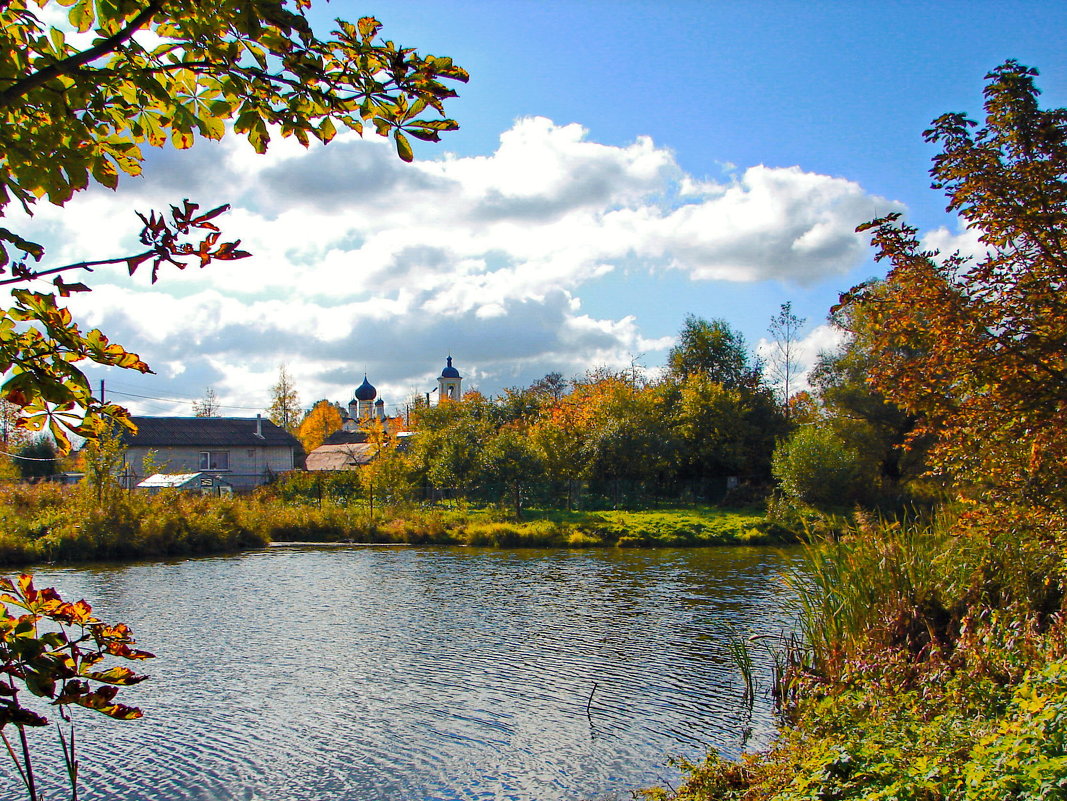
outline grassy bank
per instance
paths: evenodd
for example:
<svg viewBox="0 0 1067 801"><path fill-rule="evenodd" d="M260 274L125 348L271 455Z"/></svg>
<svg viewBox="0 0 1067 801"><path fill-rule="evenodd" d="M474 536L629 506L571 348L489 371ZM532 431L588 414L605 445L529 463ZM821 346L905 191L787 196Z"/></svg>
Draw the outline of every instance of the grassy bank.
<svg viewBox="0 0 1067 801"><path fill-rule="evenodd" d="M493 508L456 510L410 508L372 512L361 505L290 505L268 495L229 499L211 498L174 492L153 496L112 491L96 497L88 488L43 484L0 487L0 564L19 565L31 563L143 558L229 552L277 541L294 541L438 544L505 547L683 547L734 544L764 544L783 540L783 530L768 524L760 510L724 510L711 507L649 511L569 512L548 510L530 513L525 521L510 521L506 512Z"/></svg>
<svg viewBox="0 0 1067 801"><path fill-rule="evenodd" d="M512 521L506 512L493 508L452 510L406 508L371 515L365 508L346 506L285 506L267 501L248 504L242 515L250 527L273 541L328 541L395 542L510 547L688 547L733 544L766 544L783 540L783 532L769 525L759 510L736 511L709 507L647 511L571 512L556 510L531 510L523 521Z"/></svg>
<svg viewBox="0 0 1067 801"><path fill-rule="evenodd" d="M144 558L230 552L265 545L268 541L242 521L237 503L193 495L147 496L114 493L111 497L97 498L81 487L75 488L49 484L11 485L0 488L0 564L19 565L45 561L56 562Z"/></svg>
<svg viewBox="0 0 1067 801"><path fill-rule="evenodd" d="M895 799L1011 801L1067 798L1067 627L1063 621L1064 586L1061 550L1038 532L1008 527L993 535L979 522L941 521L929 525L860 527L839 542L810 546L799 583L804 646L795 652L784 712L786 725L772 750L729 763L712 755L704 764L688 766L688 780L677 792L646 790L645 798L689 801L834 799L838 801Z"/></svg>

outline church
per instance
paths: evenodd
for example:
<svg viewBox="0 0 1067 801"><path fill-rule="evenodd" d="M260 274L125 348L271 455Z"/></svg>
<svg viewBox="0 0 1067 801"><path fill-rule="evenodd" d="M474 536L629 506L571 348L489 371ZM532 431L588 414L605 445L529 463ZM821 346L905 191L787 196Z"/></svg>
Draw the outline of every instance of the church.
<svg viewBox="0 0 1067 801"><path fill-rule="evenodd" d="M387 425L384 399L378 396L377 390L369 381L365 373L363 381L355 390L353 398L347 405L347 409L340 407L343 422L342 430L346 432L359 432L362 423L369 420L376 420ZM446 360L446 364L437 380L438 386L435 390L438 404L448 400L459 400L462 396L462 377L457 368L453 366L453 356L449 355Z"/></svg>
<svg viewBox="0 0 1067 801"><path fill-rule="evenodd" d="M377 449L369 443L365 424L372 421L380 423L386 431L400 438L401 444L410 434L404 430L405 422L403 417L387 417L385 410L385 400L378 396L377 390L369 381L365 373L363 381L355 390L353 398L345 408L337 403L343 421L342 428L328 436L324 443L307 455L305 468L310 471L326 471L353 470L366 465L374 458ZM448 355L446 364L437 380L437 404L462 398L462 377Z"/></svg>

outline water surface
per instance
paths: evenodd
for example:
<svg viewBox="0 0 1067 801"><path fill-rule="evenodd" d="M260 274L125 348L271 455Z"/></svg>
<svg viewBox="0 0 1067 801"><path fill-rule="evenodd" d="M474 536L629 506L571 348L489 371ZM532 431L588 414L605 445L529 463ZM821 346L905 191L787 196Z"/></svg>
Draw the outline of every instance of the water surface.
<svg viewBox="0 0 1067 801"><path fill-rule="evenodd" d="M128 622L142 647L158 655L145 666L152 679L119 695L145 710L142 721L114 722L78 709L84 800L171 801L229 799L284 801L544 801L625 799L633 787L678 780L678 772L664 763L672 754L697 759L711 746L727 756L767 743L774 730L770 699L761 691L751 711L741 702L741 682L726 652L727 633L776 635L786 629L788 595L777 575L789 557L768 549L596 550L583 551L344 546L275 548L230 557L123 565L37 570L37 586L56 586L66 598L85 597L107 622ZM19 797L10 764L0 763L0 799ZM34 732L37 750L57 753L54 732ZM54 798L57 764L40 765ZM766 658L756 666L764 689L769 685Z"/></svg>

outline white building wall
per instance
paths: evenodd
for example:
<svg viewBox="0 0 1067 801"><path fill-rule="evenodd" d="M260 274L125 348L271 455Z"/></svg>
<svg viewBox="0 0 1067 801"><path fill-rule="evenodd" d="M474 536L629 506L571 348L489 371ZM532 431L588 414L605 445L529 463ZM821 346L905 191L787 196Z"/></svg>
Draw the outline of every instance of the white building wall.
<svg viewBox="0 0 1067 801"><path fill-rule="evenodd" d="M234 486L235 490L246 490L265 483L269 475L295 469L293 448L286 446L225 447L213 446L196 447L165 447L155 448L133 447L127 449L124 486L131 487L151 473L186 473L201 472L200 453L205 452L228 452L228 469L205 471L218 474Z"/></svg>

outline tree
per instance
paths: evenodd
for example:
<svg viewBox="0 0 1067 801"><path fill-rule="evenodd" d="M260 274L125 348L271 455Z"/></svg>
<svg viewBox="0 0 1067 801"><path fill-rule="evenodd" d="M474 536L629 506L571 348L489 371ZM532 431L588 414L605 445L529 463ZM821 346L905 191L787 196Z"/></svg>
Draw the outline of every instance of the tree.
<svg viewBox="0 0 1067 801"><path fill-rule="evenodd" d="M210 386L205 389L204 395L202 399L194 403L193 412L195 417L209 418L219 416L220 405L216 394L212 386Z"/></svg>
<svg viewBox="0 0 1067 801"><path fill-rule="evenodd" d="M431 142L458 126L444 116L443 101L456 93L441 81L465 81L468 75L446 58L426 56L377 38L381 25L371 17L339 24L331 39L317 37L305 16L311 0L220 0L208 4L189 0L61 1L78 32L96 34L90 46L69 42L61 31L42 22L51 0L13 0L0 4L0 217L14 201L29 215L41 197L59 206L93 182L115 189L121 173L136 175L142 171L142 146L189 148L197 138L221 139L229 127L263 153L273 132L308 145L312 138L328 144L341 125L361 133L367 124L379 135L391 136L402 160L414 157L408 135ZM126 410L96 398L78 363L84 361L147 372L148 365L97 330L83 332L57 300L90 287L62 279L66 272L122 263L131 272L151 260L153 281L162 267L245 257L237 242L223 242L214 220L226 206L200 214L195 203L171 207L170 216L154 212L141 214L143 253L59 266L43 265L44 248L7 228L0 228L0 284L13 287L14 306L0 312L0 372L7 374L3 397L23 409L21 424L37 431L47 425L60 446L68 447L67 430L92 437L112 418L131 428ZM52 277L53 291L31 291L32 280Z"/></svg>
<svg viewBox="0 0 1067 801"><path fill-rule="evenodd" d="M829 320L837 328L847 334L847 340L834 352L821 354L811 373L811 382L816 389L821 406L820 425L827 427L845 444L859 454L864 466L862 474L874 484L866 495L881 504L888 502L894 505L915 500L908 487L926 471L925 455L928 438L913 435L919 418L898 406L891 393L886 395L871 385L868 378L877 369L880 355L876 342L879 335L866 306L852 305L838 309ZM885 291L884 282L871 282L865 290L872 298Z"/></svg>
<svg viewBox="0 0 1067 801"><path fill-rule="evenodd" d="M342 428L343 422L341 413L336 404L325 399L316 402L304 417L297 428L295 434L303 446L306 453L310 452L321 445L332 434Z"/></svg>
<svg viewBox="0 0 1067 801"><path fill-rule="evenodd" d="M291 434L296 431L301 414L301 410L298 393L287 370L286 365L282 364L279 368L278 382L271 387L271 401L268 412L270 420Z"/></svg>
<svg viewBox="0 0 1067 801"><path fill-rule="evenodd" d="M554 371L546 374L544 377L533 382L529 388L534 392L546 396L557 402L561 400L567 393L568 389L568 383L558 371Z"/></svg>
<svg viewBox="0 0 1067 801"><path fill-rule="evenodd" d="M58 455L55 443L49 437L42 435L37 435L19 448L16 455L15 463L21 478L26 479L36 479L54 475L57 471L57 461Z"/></svg>
<svg viewBox="0 0 1067 801"><path fill-rule="evenodd" d="M499 484L503 488L502 496L509 500L516 520L521 520L523 490L525 486L540 476L542 471L537 451L530 442L526 432L516 425L508 425L497 431L481 452L484 474L487 481Z"/></svg>
<svg viewBox="0 0 1067 801"><path fill-rule="evenodd" d="M872 231L878 258L891 266L883 287L859 286L842 297L842 308L861 309L870 316L877 357L870 379L874 386L919 419L914 435L934 438L928 461L934 470L952 479L963 492L985 500L1014 505L1046 520L1067 515L1067 281L1067 109L1040 110L1034 70L1010 60L986 75L984 127L957 112L936 118L924 138L942 147L931 168L935 188L946 191L949 206L978 234L986 254L972 259L955 252L947 256L922 248L915 229L892 214L860 227Z"/></svg>
<svg viewBox="0 0 1067 801"><path fill-rule="evenodd" d="M464 499L472 487L478 484L483 477L483 464L479 456L498 426L499 414L493 404L476 392L466 392L460 402L444 403L434 406L424 406L417 411L416 429L420 432L413 445L413 460L421 469L430 483L441 490L454 490Z"/></svg>
<svg viewBox="0 0 1067 801"><path fill-rule="evenodd" d="M668 353L668 365L671 376L678 380L683 380L692 375L703 374L729 388L755 385L759 383L759 367L751 365L743 336L730 328L729 324L722 320L706 320L691 314L686 317L677 343Z"/></svg>
<svg viewBox="0 0 1067 801"><path fill-rule="evenodd" d="M788 421L790 414L790 400L793 394L793 386L800 371L800 365L797 352L797 337L806 320L793 314L791 301L782 304L778 314L772 317L768 330L772 339L771 354L768 367L771 378L780 389L782 408Z"/></svg>

